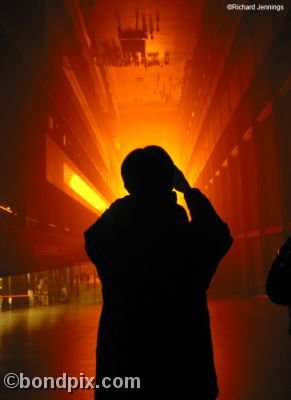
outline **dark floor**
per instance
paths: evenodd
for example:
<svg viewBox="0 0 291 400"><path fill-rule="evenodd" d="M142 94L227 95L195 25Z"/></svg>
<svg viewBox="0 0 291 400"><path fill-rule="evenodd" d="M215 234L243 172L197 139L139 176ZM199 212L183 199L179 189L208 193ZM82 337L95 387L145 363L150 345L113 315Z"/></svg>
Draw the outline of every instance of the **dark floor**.
<svg viewBox="0 0 291 400"><path fill-rule="evenodd" d="M23 373L29 377L60 376L65 372L69 375L79 377L81 372L88 376L94 376L96 334L101 306L87 299L74 304L1 313L0 328L1 345L0 349L1 383L0 400L11 399L30 399L59 400L72 399L79 400L92 399L93 391L79 391L69 394L62 390L3 390L3 378L8 372ZM210 300L210 305L216 362L221 392L219 400L291 400L291 340L287 333L287 310L283 307L273 306L264 296L251 299Z"/></svg>

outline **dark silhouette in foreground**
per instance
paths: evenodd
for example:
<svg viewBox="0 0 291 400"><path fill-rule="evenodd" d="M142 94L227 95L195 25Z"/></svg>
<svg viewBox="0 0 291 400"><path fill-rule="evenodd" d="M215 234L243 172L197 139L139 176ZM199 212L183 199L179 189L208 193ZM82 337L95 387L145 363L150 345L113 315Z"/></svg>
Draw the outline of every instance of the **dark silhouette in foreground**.
<svg viewBox="0 0 291 400"><path fill-rule="evenodd" d="M266 292L270 300L274 303L280 305L288 306L289 324L288 332L291 336L291 238L290 236L280 248L277 255L274 260L269 271L268 270L266 285Z"/></svg>
<svg viewBox="0 0 291 400"><path fill-rule="evenodd" d="M96 266L102 283L104 302L99 329L97 351L97 383L101 383L102 377L141 377L141 388L137 390L96 390L96 399L127 398L141 399L166 398L174 394L184 399L214 400L218 393L213 356L206 292L219 262L230 248L232 241L227 225L219 218L209 201L198 189L191 189L182 172L177 169L168 155L161 147L150 146L143 149L138 149L129 154L123 162L121 171L125 187L130 194L116 201L85 233L87 253ZM183 192L191 215L190 223L184 208L176 203L176 194L172 189Z"/></svg>

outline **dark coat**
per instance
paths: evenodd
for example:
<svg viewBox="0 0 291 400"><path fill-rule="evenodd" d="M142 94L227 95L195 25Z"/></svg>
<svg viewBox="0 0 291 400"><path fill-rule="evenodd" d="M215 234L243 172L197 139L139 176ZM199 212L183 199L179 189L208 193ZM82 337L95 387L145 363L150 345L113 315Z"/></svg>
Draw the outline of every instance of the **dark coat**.
<svg viewBox="0 0 291 400"><path fill-rule="evenodd" d="M291 305L291 237L289 237L285 243L281 246L276 257L273 262L269 271L267 275L266 288L266 292L269 298L273 303L281 305Z"/></svg>
<svg viewBox="0 0 291 400"><path fill-rule="evenodd" d="M165 399L169 394L186 392L189 399L192 393L198 395L199 400L216 398L218 392L213 357L206 292L217 265L231 245L232 241L228 227L217 215L207 198L196 189L191 189L185 197L192 219L190 223L183 207L176 204L176 196L174 192L164 197L136 197L130 195L116 201L85 233L87 253L96 266L102 285L104 302L99 328L97 350L97 378L99 382L104 376L115 377L137 376L141 378L141 389L133 394L133 399L150 398L156 394L161 394ZM129 390L126 395L122 391L118 391L118 398L129 398ZM102 391L98 390L97 399L102 399ZM105 398L111 398L107 389Z"/></svg>

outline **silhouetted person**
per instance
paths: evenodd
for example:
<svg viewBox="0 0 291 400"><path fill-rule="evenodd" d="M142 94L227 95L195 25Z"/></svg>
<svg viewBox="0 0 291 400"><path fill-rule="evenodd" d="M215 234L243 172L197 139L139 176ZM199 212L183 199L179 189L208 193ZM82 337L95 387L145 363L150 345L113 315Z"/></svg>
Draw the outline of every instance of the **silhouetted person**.
<svg viewBox="0 0 291 400"><path fill-rule="evenodd" d="M266 291L271 301L276 304L283 305L288 307L289 323L288 333L291 335L291 235L284 243L280 248L272 264L267 276L266 287Z"/></svg>
<svg viewBox="0 0 291 400"><path fill-rule="evenodd" d="M174 165L168 154L160 147L151 146L131 152L122 163L121 173L129 195L116 201L85 233L87 253L97 268L102 285L104 302L99 327L97 350L97 380L100 385L102 377L118 377L137 376L141 378L141 389L135 391L125 390L96 390L96 399L127 398L139 399L170 398L175 394L181 399L213 400L217 397L218 391L213 357L206 292L218 264L233 242L228 227L219 217L206 197L197 189L191 189L183 174ZM184 208L176 204L176 195L172 188L185 194L185 199L191 215L190 223Z"/></svg>

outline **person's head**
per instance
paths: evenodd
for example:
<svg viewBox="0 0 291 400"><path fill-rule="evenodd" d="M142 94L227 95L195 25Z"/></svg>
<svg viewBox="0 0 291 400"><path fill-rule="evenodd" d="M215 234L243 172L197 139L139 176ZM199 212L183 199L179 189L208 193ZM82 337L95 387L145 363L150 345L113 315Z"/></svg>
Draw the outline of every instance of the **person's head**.
<svg viewBox="0 0 291 400"><path fill-rule="evenodd" d="M159 194L170 192L173 188L174 180L174 164L172 160L165 150L158 146L151 145L141 149L137 149L128 154L124 160L121 167L121 173L124 183L124 185L130 194L144 195L153 192Z"/></svg>

